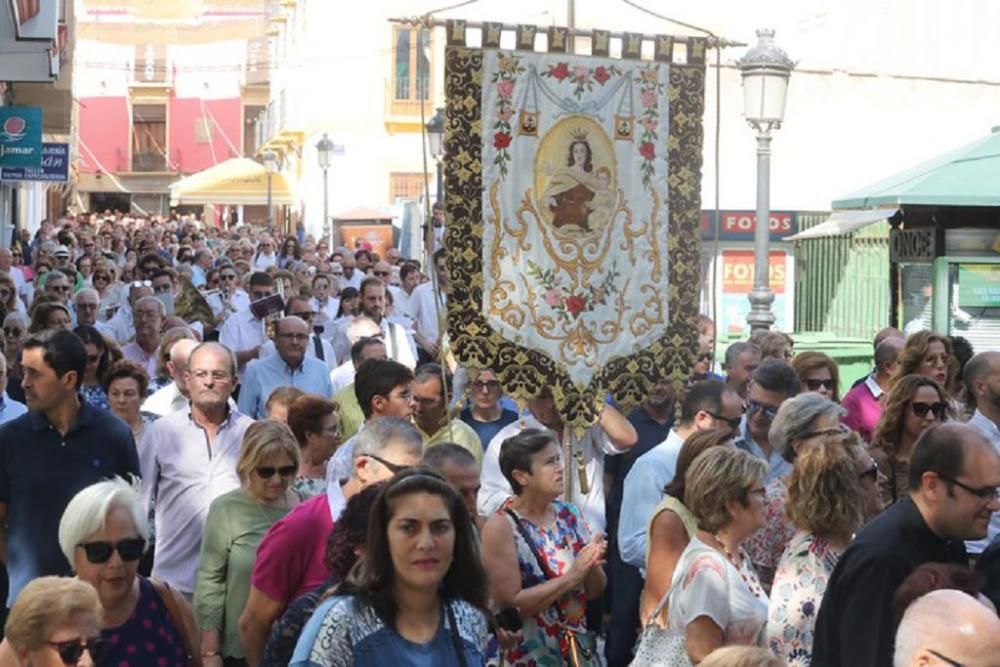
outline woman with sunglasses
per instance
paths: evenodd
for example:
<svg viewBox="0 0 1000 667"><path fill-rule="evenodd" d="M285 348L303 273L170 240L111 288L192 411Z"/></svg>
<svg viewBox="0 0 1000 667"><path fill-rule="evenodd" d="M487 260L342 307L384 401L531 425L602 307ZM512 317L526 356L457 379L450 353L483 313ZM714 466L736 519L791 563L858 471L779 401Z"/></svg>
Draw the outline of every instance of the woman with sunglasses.
<svg viewBox="0 0 1000 667"><path fill-rule="evenodd" d="M422 467L398 472L376 499L371 514L364 556L351 571L335 595L320 605L303 631L290 664L294 667L376 667L395 664L431 664L442 667L482 666L487 634L487 604L486 577L479 559L472 523L461 497L442 477Z"/></svg>
<svg viewBox="0 0 1000 667"><path fill-rule="evenodd" d="M102 334L92 326L82 325L74 328L74 333L83 341L87 356L87 362L80 388L80 392L89 404L106 410L110 407L106 391L102 385L102 380L111 363L108 345Z"/></svg>
<svg viewBox="0 0 1000 667"><path fill-rule="evenodd" d="M816 438L803 448L788 479L788 497L785 510L796 531L781 557L771 590L766 635L767 646L776 655L784 658L789 667L809 667L811 660L815 619L833 568L855 533L870 516L871 497L878 494L866 491L862 481L868 479L868 488L874 490L878 469L865 451L858 436L851 432Z"/></svg>
<svg viewBox="0 0 1000 667"><path fill-rule="evenodd" d="M26 337L29 324L27 316L17 312L10 312L3 318L3 338L5 346L4 352L7 360L7 393L9 397L21 403L25 402L24 390L21 386L21 381L23 377L23 372L21 366L21 354L23 343Z"/></svg>
<svg viewBox="0 0 1000 667"><path fill-rule="evenodd" d="M767 463L751 454L732 447L714 447L703 453L695 460L685 475L684 503L694 516L698 529L681 555L665 602L669 607L666 630L679 640L671 642L668 652L655 657L657 664L698 664L717 648L726 645L756 645L767 618L768 599L742 546L745 540L764 525L763 481L767 472Z"/></svg>
<svg viewBox="0 0 1000 667"><path fill-rule="evenodd" d="M265 420L255 422L246 430L236 468L242 486L215 499L210 506L203 535L194 596L194 605L202 637L202 654L206 667L236 667L247 664L239 636L239 619L246 605L250 590L251 573L259 543L271 526L289 512L300 500L289 487L299 469L299 447L290 429L280 422Z"/></svg>
<svg viewBox="0 0 1000 667"><path fill-rule="evenodd" d="M690 511L683 503L686 472L697 457L715 446L732 446L732 431L728 429L711 429L693 433L684 442L678 454L676 471L673 480L664 488L664 500L654 509L647 532L647 568L644 588L640 599L639 616L644 625L652 620L662 626L669 611L665 604L659 618L652 619L653 613L670 588L676 566L680 557L690 540L697 532L697 523Z"/></svg>
<svg viewBox="0 0 1000 667"><path fill-rule="evenodd" d="M8 274L0 273L0 304L6 308L7 313L19 312L26 313L27 309L24 303L19 296L15 282Z"/></svg>
<svg viewBox="0 0 1000 667"><path fill-rule="evenodd" d="M4 643L0 646L0 667L92 667L104 658L107 646L100 636L101 605L93 586L75 578L46 576L33 580L21 591L6 622Z"/></svg>
<svg viewBox="0 0 1000 667"><path fill-rule="evenodd" d="M147 395L148 377L144 368L137 363L129 360L120 360L112 362L109 368L102 376L102 386L107 395L110 410L127 424L132 431L135 441L139 443L145 427L157 419L158 415L141 411L141 406Z"/></svg>
<svg viewBox="0 0 1000 667"><path fill-rule="evenodd" d="M805 351L799 353L792 359L791 364L801 381L801 391L817 393L824 398L840 404L839 383L839 371L837 363L830 357L824 353L816 351Z"/></svg>
<svg viewBox="0 0 1000 667"><path fill-rule="evenodd" d="M807 444L821 437L843 434L849 430L840 422L847 413L842 407L814 392L806 392L783 402L775 415L768 432L769 442L794 469L799 451ZM777 477L767 484L764 502L766 522L765 527L747 540L746 549L765 589L770 590L772 580L782 553L794 534L794 527L790 522L785 510L788 480L787 476Z"/></svg>
<svg viewBox="0 0 1000 667"><path fill-rule="evenodd" d="M147 579L136 572L147 544L148 514L136 487L118 477L88 486L76 494L67 506L60 521L58 536L60 546L78 578L96 588L102 609L101 634L107 645L107 653L98 663L123 667L146 667L153 665L184 667L201 664L199 639L191 607L179 592L162 583Z"/></svg>
<svg viewBox="0 0 1000 667"><path fill-rule="evenodd" d="M883 412L873 435L870 450L873 457L885 476L881 489L881 499L886 508L907 495L909 458L916 440L925 429L932 425L949 419L951 414L946 393L935 379L921 375L913 374L896 378L883 399Z"/></svg>
<svg viewBox="0 0 1000 667"><path fill-rule="evenodd" d="M121 303L120 285L117 281L117 270L108 260L97 260L91 284L98 293L100 300L99 313L98 317L100 321L107 321L110 317L113 309L118 307Z"/></svg>

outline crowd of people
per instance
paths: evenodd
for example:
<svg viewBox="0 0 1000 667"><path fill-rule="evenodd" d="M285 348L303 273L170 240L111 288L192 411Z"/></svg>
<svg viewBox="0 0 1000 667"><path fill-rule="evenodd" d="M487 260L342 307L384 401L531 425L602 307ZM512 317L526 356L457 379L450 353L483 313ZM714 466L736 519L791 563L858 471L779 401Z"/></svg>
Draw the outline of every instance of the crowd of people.
<svg viewBox="0 0 1000 667"><path fill-rule="evenodd" d="M698 357L682 393L664 378L627 413L606 400L597 423L580 434L565 426L548 389L520 406L506 397L494 371L456 365L443 330L450 286L442 247L424 261L366 247L334 247L299 230L285 234L245 225L228 231L186 219L135 218L111 212L64 217L0 250L0 553L7 578L6 620L0 665L91 665L140 666L539 665L978 666L1000 665L1000 351L972 351L966 341L925 331L907 337L891 327L874 336L872 373L844 387L836 361L820 351L795 351L792 337L772 330L732 343L716 361L714 324L700 317Z"/></svg>

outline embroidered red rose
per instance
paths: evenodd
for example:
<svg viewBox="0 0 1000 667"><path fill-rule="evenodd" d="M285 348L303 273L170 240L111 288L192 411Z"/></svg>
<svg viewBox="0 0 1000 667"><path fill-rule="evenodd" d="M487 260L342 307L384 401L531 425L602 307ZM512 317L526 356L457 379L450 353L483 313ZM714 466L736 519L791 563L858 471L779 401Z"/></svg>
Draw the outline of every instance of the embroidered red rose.
<svg viewBox="0 0 1000 667"><path fill-rule="evenodd" d="M550 75L560 81L567 78L570 74L567 62L560 62L555 66L550 68Z"/></svg>
<svg viewBox="0 0 1000 667"><path fill-rule="evenodd" d="M586 308L586 302L584 298L578 295L572 295L565 300L565 308L570 314L576 316Z"/></svg>
<svg viewBox="0 0 1000 667"><path fill-rule="evenodd" d="M495 148L500 149L506 148L510 145L511 141L511 137L509 134L501 132L497 132L494 137L494 144Z"/></svg>
<svg viewBox="0 0 1000 667"><path fill-rule="evenodd" d="M650 161L655 158L655 148L653 142L645 142L640 146L639 151L640 155L646 160Z"/></svg>
<svg viewBox="0 0 1000 667"><path fill-rule="evenodd" d="M593 79L602 85L608 81L611 77L611 76L607 69L603 65L596 68L593 74Z"/></svg>
<svg viewBox="0 0 1000 667"><path fill-rule="evenodd" d="M514 88L514 81L505 79L498 82L497 87L498 92L500 96L504 98L508 98L512 95Z"/></svg>

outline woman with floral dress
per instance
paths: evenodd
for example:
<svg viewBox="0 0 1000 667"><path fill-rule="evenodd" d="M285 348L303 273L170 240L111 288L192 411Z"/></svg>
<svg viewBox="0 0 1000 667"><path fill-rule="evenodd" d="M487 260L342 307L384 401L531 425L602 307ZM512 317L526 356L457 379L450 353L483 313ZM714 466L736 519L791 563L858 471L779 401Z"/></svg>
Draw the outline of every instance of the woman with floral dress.
<svg viewBox="0 0 1000 667"><path fill-rule="evenodd" d="M874 504L871 499L877 499L877 467L862 447L855 433L812 440L799 454L788 482L787 513L797 531L785 550L778 567L771 592L766 633L767 645L774 655L785 660L789 667L806 667L810 666L816 617L830 576L840 556Z"/></svg>
<svg viewBox="0 0 1000 667"><path fill-rule="evenodd" d="M560 448L552 433L538 429L527 429L503 442L499 455L500 468L515 494L484 526L482 537L482 560L490 581L492 599L499 610L517 608L523 620L522 643L504 652L505 663L515 667L562 665L567 664L572 642L581 653L587 654L595 650L591 636L587 634L586 603L603 592L607 581L602 570L607 545L602 534L591 534L580 512L574 505L555 500L564 493L563 470ZM490 663L498 663L499 649L493 647Z"/></svg>
<svg viewBox="0 0 1000 667"><path fill-rule="evenodd" d="M93 406L108 410L109 406L108 396L102 385L102 379L111 363L108 346L103 336L92 326L82 325L75 328L74 333L83 341L87 355L87 362L80 388L80 392L88 403Z"/></svg>

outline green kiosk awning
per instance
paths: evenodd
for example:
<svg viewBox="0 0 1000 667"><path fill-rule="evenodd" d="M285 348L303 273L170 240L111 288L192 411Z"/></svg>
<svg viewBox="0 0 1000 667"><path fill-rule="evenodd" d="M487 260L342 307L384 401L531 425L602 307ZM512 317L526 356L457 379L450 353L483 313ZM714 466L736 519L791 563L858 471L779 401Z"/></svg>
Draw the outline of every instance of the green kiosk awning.
<svg viewBox="0 0 1000 667"><path fill-rule="evenodd" d="M884 208L906 205L943 206L1000 206L1000 127L994 127L989 135L976 141L833 201L832 210Z"/></svg>

